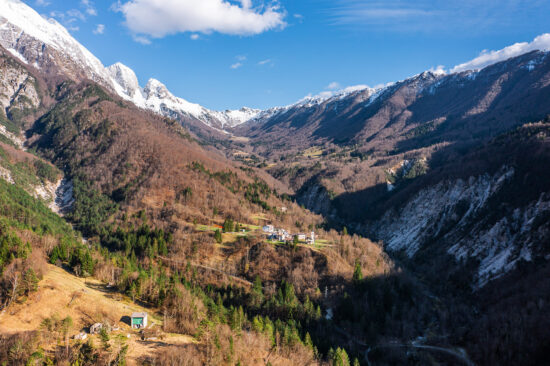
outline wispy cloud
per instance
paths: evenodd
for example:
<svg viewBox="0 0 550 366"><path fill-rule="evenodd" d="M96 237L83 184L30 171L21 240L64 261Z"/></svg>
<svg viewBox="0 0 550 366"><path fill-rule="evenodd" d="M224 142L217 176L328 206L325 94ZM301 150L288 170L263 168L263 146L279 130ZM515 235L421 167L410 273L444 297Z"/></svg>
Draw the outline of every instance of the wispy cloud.
<svg viewBox="0 0 550 366"><path fill-rule="evenodd" d="M444 10L431 7L424 7L422 0L414 3L408 3L404 1L396 0L388 0L385 2L362 2L350 0L340 0L338 5L332 11L331 19L333 24L338 25L351 24L362 25L395 26L399 24L412 22L414 23L421 22L425 24L426 18L441 16Z"/></svg>
<svg viewBox="0 0 550 366"><path fill-rule="evenodd" d="M84 11L74 8L65 11L53 10L49 12L49 16L58 20L62 24L70 31L78 31L79 29L78 22L86 22L88 16L96 16L97 12L92 1L90 0L80 0L80 8ZM50 4L48 0L36 0L36 4L42 6L46 6ZM96 27L94 31L95 34L102 34L102 30ZM104 25L103 28L104 31Z"/></svg>
<svg viewBox="0 0 550 366"><path fill-rule="evenodd" d="M134 35L132 37L134 41L143 45L149 45L152 43L150 39L144 36L140 36Z"/></svg>
<svg viewBox="0 0 550 366"><path fill-rule="evenodd" d="M271 59L264 59L266 60L262 60L258 62L258 65L262 66L267 65L272 65L273 63Z"/></svg>
<svg viewBox="0 0 550 366"><path fill-rule="evenodd" d="M341 88L341 87L340 83L336 82L331 82L326 88L326 89L331 90L336 90L340 88Z"/></svg>
<svg viewBox="0 0 550 366"><path fill-rule="evenodd" d="M98 24L93 32L93 33L97 35L101 35L104 34L105 30L105 25L103 24Z"/></svg>
<svg viewBox="0 0 550 366"><path fill-rule="evenodd" d="M86 13L91 16L97 16L97 11L92 1L90 0L81 0L81 4L84 8Z"/></svg>
<svg viewBox="0 0 550 366"><path fill-rule="evenodd" d="M191 40L198 40L200 38L199 34L191 34L190 37Z"/></svg>
<svg viewBox="0 0 550 366"><path fill-rule="evenodd" d="M238 62L235 63L230 66L230 68L235 70L236 69L240 68L244 65L242 64L244 63Z"/></svg>
<svg viewBox="0 0 550 366"><path fill-rule="evenodd" d="M458 2L450 1L426 0L375 0L371 1L349 0L337 0L326 14L331 24L343 26L366 27L372 30L386 31L445 32L454 32L458 31L475 32L483 30L493 29L495 25L501 26L508 26L524 21L525 17L534 12L544 9L544 2L536 0L527 2L520 0L463 0Z"/></svg>

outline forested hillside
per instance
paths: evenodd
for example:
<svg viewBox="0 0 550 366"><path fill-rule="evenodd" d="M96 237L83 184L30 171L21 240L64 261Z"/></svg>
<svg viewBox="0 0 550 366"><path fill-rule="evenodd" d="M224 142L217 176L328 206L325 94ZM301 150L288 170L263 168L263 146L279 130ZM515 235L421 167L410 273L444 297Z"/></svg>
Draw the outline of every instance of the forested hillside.
<svg viewBox="0 0 550 366"><path fill-rule="evenodd" d="M16 104L11 96L2 122L7 132L3 133L2 181L2 299L3 317L9 328L3 328L0 356L11 363L40 362L95 364L100 361L118 365L125 361L141 363L180 363L190 359L197 364L256 364L261 360L274 364L317 364L348 357L344 343L325 319L333 300L352 278L354 269L361 268L365 275L389 273L393 267L379 245L362 238L325 230L323 219L300 207L285 192L285 187L258 170L228 161L217 151L199 144L176 122L139 109L92 82L44 77L4 53L4 75L13 75L14 94L32 77L33 83L23 88L36 97L31 108ZM194 343L165 342L170 351L139 356L133 342L107 335L87 342L68 340L95 319L114 329L126 326L122 321L80 302L83 313L91 315L83 318L71 309L73 299L63 308L40 312L44 319L29 318L28 324L37 324L33 330L16 322L25 307L41 303L45 284L60 276L47 263L59 266L71 275L98 280L97 285L123 300L139 303L158 319L152 329L160 334L180 334L192 336ZM301 244L266 243L260 228L266 222L292 230L315 231L323 240L314 248ZM49 195L36 195L37 187L53 185ZM58 209L64 218L50 211L45 205ZM69 206L58 208L59 199Z"/></svg>

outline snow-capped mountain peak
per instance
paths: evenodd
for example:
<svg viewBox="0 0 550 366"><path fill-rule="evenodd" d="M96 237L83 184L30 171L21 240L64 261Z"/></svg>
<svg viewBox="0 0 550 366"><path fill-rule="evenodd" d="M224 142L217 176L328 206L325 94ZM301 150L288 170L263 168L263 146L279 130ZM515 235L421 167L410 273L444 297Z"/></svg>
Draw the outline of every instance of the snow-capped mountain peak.
<svg viewBox="0 0 550 366"><path fill-rule="evenodd" d="M146 101L136 75L134 71L122 63L116 63L107 68L111 78L111 81L116 92L125 99L129 100L138 106L144 108L146 107Z"/></svg>
<svg viewBox="0 0 550 366"><path fill-rule="evenodd" d="M117 63L107 68L88 50L75 39L70 34L63 26L53 19L46 19L26 4L19 0L0 0L0 44L15 56L24 62L44 70L60 73L76 80L87 78L97 82L115 92L123 98L132 102L139 107L149 109L161 114L177 118L181 115L197 119L207 125L218 129L227 126L233 126L246 122L260 111L248 108L232 111L213 111L173 95L164 84L155 79L150 79L145 88L141 88L137 77L134 71L121 63Z"/></svg>
<svg viewBox="0 0 550 366"><path fill-rule="evenodd" d="M110 75L117 84L122 87L125 92L130 96L134 94L138 90L140 90L138 79L134 71L125 65L119 62L118 62L106 68Z"/></svg>
<svg viewBox="0 0 550 366"><path fill-rule="evenodd" d="M98 82L104 82L109 79L105 69L99 60L89 51L74 39L63 26L53 19L45 19L29 6L18 0L2 0L0 4L0 44L21 59L36 67L48 66L52 61L69 76L84 76ZM51 50L46 58L44 45L48 46Z"/></svg>
<svg viewBox="0 0 550 366"><path fill-rule="evenodd" d="M155 97L161 99L177 99L168 89L163 83L156 79L151 78L147 83L144 89L145 94L149 97Z"/></svg>

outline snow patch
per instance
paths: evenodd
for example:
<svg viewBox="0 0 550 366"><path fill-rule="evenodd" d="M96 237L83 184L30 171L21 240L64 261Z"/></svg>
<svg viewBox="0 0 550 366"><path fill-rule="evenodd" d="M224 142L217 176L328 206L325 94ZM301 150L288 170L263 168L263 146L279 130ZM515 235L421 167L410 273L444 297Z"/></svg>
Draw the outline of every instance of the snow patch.
<svg viewBox="0 0 550 366"><path fill-rule="evenodd" d="M28 64L28 62L24 57L24 56L19 53L19 52L12 48L8 48L7 50L14 56L23 62L23 63Z"/></svg>

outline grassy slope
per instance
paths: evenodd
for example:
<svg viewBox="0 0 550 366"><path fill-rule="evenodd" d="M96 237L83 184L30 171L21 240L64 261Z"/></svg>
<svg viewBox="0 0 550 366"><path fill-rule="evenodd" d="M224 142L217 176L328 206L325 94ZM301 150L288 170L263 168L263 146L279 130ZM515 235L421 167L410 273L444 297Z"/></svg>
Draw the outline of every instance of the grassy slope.
<svg viewBox="0 0 550 366"><path fill-rule="evenodd" d="M71 337L90 325L108 319L112 325L121 329L111 334L111 338L115 338L119 334L125 337L130 334L125 343L129 345L128 352L128 361L130 365L136 364L139 357L153 353L160 347L175 346L194 342L193 338L185 335L167 334L165 338L156 342L142 341L137 331L131 329L127 323L122 321L123 317L130 316L132 312L149 312L149 322L162 326L162 316L158 315L152 310L132 302L129 298L108 290L105 285L92 278L85 279L77 277L61 268L52 265L48 265L47 271L39 285L39 289L23 302L17 303L4 313L0 313L0 333L15 333L40 329L43 320L56 315L62 318L68 316L72 318L74 323L70 333ZM94 342L99 343L99 336L93 336ZM50 348L53 344L45 344L46 349Z"/></svg>

